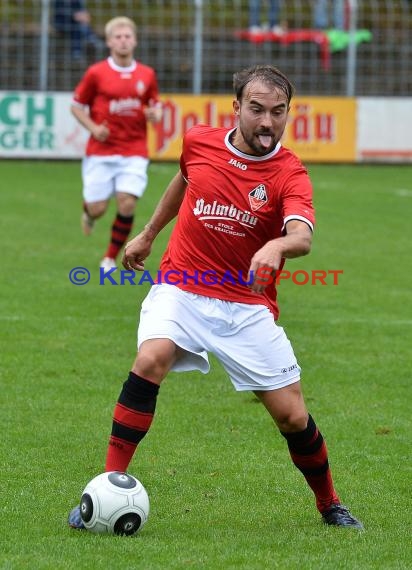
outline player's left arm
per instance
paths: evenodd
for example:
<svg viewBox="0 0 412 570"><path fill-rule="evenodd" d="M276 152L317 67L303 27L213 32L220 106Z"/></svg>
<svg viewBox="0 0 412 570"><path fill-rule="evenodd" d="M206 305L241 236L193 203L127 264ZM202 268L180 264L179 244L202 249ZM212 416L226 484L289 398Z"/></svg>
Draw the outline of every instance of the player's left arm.
<svg viewBox="0 0 412 570"><path fill-rule="evenodd" d="M312 185L306 170L302 165L296 164L292 170L285 173L285 181L282 189L280 201L280 210L283 221L282 233L279 237L269 241L259 250L255 254L251 260L250 271L254 271L255 278L251 288L256 292L262 293L265 288L276 273L282 266L284 258L292 258L306 255L310 252L312 241L312 235L315 219L312 198ZM267 275L267 283L261 278Z"/></svg>
<svg viewBox="0 0 412 570"><path fill-rule="evenodd" d="M153 124L157 124L161 121L163 114L163 107L159 97L158 85L156 75L154 74L152 79L149 96L148 105L144 109L144 113L147 121Z"/></svg>
<svg viewBox="0 0 412 570"><path fill-rule="evenodd" d="M282 257L287 258L293 258L306 255L310 252L312 243L312 230L307 222L295 219L291 219L285 223L285 235L281 237L271 241L275 242L275 245L283 250ZM272 242L268 242L269 245Z"/></svg>
<svg viewBox="0 0 412 570"><path fill-rule="evenodd" d="M285 228L285 234L281 237L268 241L265 245L256 252L252 258L249 270L249 276L253 274L255 278L251 286L252 290L258 293L262 293L272 277L280 267L283 258L293 258L306 255L311 251L312 237L312 230L306 222L294 219L287 222Z"/></svg>
<svg viewBox="0 0 412 570"><path fill-rule="evenodd" d="M150 101L149 106L144 109L144 113L146 117L146 120L152 123L153 124L159 123L162 119L163 113L162 105L160 101L156 102Z"/></svg>

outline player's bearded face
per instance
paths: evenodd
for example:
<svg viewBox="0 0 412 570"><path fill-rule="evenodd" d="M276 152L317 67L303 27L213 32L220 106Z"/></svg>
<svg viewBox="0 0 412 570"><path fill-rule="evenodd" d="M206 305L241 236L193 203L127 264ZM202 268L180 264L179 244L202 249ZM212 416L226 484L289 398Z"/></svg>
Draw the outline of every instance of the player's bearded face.
<svg viewBox="0 0 412 570"><path fill-rule="evenodd" d="M289 107L286 94L282 91L266 84L256 81L245 87L245 91L241 101L235 101L234 107L239 119L238 132L235 136L234 143L237 148L246 153L260 156L265 155L273 151L282 136L286 125Z"/></svg>

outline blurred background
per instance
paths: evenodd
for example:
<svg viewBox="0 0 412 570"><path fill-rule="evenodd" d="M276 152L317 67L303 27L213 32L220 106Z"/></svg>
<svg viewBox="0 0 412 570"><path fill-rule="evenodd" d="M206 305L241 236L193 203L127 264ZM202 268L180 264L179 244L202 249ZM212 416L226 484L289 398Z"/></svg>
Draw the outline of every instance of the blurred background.
<svg viewBox="0 0 412 570"><path fill-rule="evenodd" d="M231 93L231 77L234 70L258 62L271 61L292 78L300 95L405 96L412 92L412 0L364 0L343 2L308 0L285 0L281 2L277 22L271 21L270 2L262 0L258 24L251 21L252 2L245 0L88 0L82 3L90 18L81 31L70 28L69 18L55 12L69 9L61 6L74 3L49 0L1 0L0 69L0 90L72 91L87 65L105 56L104 23L116 15L126 15L137 21L139 33L138 58L156 69L162 93ZM319 14L320 4L326 5L327 21ZM336 14L336 4L343 4L343 17ZM73 51L77 33L80 49Z"/></svg>
<svg viewBox="0 0 412 570"><path fill-rule="evenodd" d="M193 124L201 122L215 126L230 127L234 125L232 106L232 75L239 69L259 63L271 63L280 68L295 84L296 96L292 101L288 123L282 141L305 162L387 162L412 163L412 4L412 0L39 0L0 0L0 157L13 158L76 159L82 157L88 134L69 113L73 90L88 66L108 56L103 27L109 19L121 15L130 16L138 25L137 59L156 69L164 112L162 122L149 130L149 155L154 161L179 160L182 136Z"/></svg>

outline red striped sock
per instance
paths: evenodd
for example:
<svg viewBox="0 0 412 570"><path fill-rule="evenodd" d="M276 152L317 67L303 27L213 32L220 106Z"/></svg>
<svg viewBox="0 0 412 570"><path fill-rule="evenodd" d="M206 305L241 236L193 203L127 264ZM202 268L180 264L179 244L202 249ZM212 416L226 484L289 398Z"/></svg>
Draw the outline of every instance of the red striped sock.
<svg viewBox="0 0 412 570"><path fill-rule="evenodd" d="M122 216L121 214L117 213L111 229L111 240L109 245L104 256L110 258L115 259L123 246L127 240L132 228L133 224L134 216Z"/></svg>
<svg viewBox="0 0 412 570"><path fill-rule="evenodd" d="M106 471L126 471L138 445L150 428L154 414L159 386L131 372L124 385L114 410L112 429L107 452L105 468Z"/></svg>
<svg viewBox="0 0 412 570"><path fill-rule="evenodd" d="M326 444L312 417L309 415L307 428L301 432L295 433L287 433L281 432L287 441L290 454L293 462L297 468L301 471L310 487L315 495L317 508L321 513L332 505L340 502L339 498L334 488L331 472L328 461L328 454Z"/></svg>

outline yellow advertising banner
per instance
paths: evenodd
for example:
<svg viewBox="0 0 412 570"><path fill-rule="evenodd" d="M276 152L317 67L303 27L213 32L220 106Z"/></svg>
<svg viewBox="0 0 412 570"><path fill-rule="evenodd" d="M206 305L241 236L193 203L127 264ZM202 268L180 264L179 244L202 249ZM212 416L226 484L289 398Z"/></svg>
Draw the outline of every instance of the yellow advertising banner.
<svg viewBox="0 0 412 570"><path fill-rule="evenodd" d="M288 124L281 142L296 153L303 162L352 162L356 160L356 99L335 97L296 97L292 101ZM185 132L195 124L204 123L213 126L230 128L236 124L232 106L233 98L229 96L209 95L170 95L162 98L164 106L164 115L162 121L149 132L149 147L151 160L178 160L180 156L182 138Z"/></svg>
<svg viewBox="0 0 412 570"><path fill-rule="evenodd" d="M282 143L296 153L303 162L352 162L356 160L356 98L320 97L298 97L292 100L289 120Z"/></svg>

